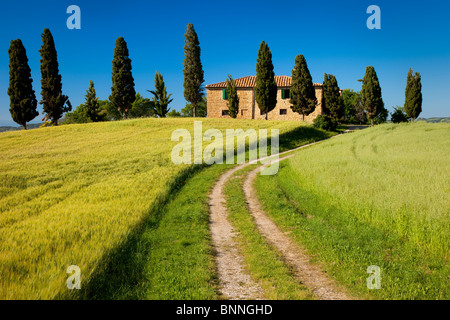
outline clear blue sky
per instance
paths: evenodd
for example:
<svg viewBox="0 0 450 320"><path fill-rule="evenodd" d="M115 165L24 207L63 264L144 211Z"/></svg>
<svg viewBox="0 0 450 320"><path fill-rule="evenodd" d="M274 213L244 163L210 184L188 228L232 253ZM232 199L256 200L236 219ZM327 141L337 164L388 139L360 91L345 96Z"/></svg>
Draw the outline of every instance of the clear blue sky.
<svg viewBox="0 0 450 320"><path fill-rule="evenodd" d="M363 77L367 65L374 66L380 81L385 106L391 111L393 106L403 105L406 76L410 67L421 74L423 89L423 117L450 116L450 36L450 1L401 1L367 0L339 1L329 0L315 1L291 0L281 1L232 1L169 1L115 1L56 0L52 1L10 1L1 3L0 18L0 125L15 125L10 116L7 89L9 80L8 51L11 40L21 38L26 48L37 97L40 100L40 58L41 34L46 27L50 28L55 40L64 94L68 95L74 107L82 103L90 80L94 81L98 96L104 100L110 95L112 62L115 39L122 35L128 43L137 92L147 97L152 96L145 90L153 89L155 70L163 74L168 90L175 97L171 105L178 111L186 104L183 94L183 51L185 27L189 23L193 23L199 37L206 84L224 81L229 73L235 78L255 74L257 51L262 40L267 42L272 52L276 75L290 75L296 54L304 54L314 82L322 82L324 73L335 74L340 87L360 90L362 84L356 80ZM67 8L71 3L81 7L81 30L70 30L66 28ZM366 27L367 7L374 4L381 8L381 30L370 30ZM43 115L39 115L33 122L39 122Z"/></svg>

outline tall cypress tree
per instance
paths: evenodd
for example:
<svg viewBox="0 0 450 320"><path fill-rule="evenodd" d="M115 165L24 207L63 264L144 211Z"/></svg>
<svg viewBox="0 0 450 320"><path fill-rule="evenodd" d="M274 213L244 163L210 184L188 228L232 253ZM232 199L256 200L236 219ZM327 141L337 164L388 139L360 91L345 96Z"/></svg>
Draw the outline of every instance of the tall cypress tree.
<svg viewBox="0 0 450 320"><path fill-rule="evenodd" d="M61 76L59 73L59 67L57 59L57 53L55 47L53 36L47 27L42 35L43 44L40 49L41 61L41 93L42 99L39 103L43 105L43 110L46 115L43 119L51 120L53 125L58 125L58 121L64 113L72 110L72 106L67 96L62 94L62 89Z"/></svg>
<svg viewBox="0 0 450 320"><path fill-rule="evenodd" d="M102 120L102 118L100 106L98 101L98 97L96 97L96 93L93 81L91 79L89 88L86 92L86 97L85 95L86 100L85 104L86 114L89 119L93 122L97 122Z"/></svg>
<svg viewBox="0 0 450 320"><path fill-rule="evenodd" d="M184 66L183 72L184 76L184 96L187 101L190 102L193 107L193 117L196 117L197 113L197 104L202 101L203 93L203 89L202 85L204 81L204 74L200 58L201 50L199 41L193 25L190 22L187 26L185 34L185 41L184 50L185 58L183 62Z"/></svg>
<svg viewBox="0 0 450 320"><path fill-rule="evenodd" d="M235 118L236 118L239 111L239 98L237 92L236 84L234 79L229 74L228 77L229 79L226 80L227 85L228 99L228 108L230 117Z"/></svg>
<svg viewBox="0 0 450 320"><path fill-rule="evenodd" d="M134 86L134 79L131 72L132 68L127 45L123 37L118 37L115 43L114 57L112 63L112 85L111 90L112 92L109 99L113 104L122 114L123 119L127 119L127 114L136 98L136 94Z"/></svg>
<svg viewBox="0 0 450 320"><path fill-rule="evenodd" d="M290 91L291 95L290 103L292 104L291 109L295 112L302 114L302 120L304 121L305 115L308 115L314 111L317 103L317 99L315 93L315 91L310 73L305 59L303 55L297 55L295 59L295 65L292 71L292 82Z"/></svg>
<svg viewBox="0 0 450 320"><path fill-rule="evenodd" d="M333 117L335 121L339 121L344 115L345 111L344 107L343 100L340 94L340 90L335 76L330 74L328 76L325 72L324 77L323 88L322 107L325 113Z"/></svg>
<svg viewBox="0 0 450 320"><path fill-rule="evenodd" d="M274 109L276 105L277 101L277 86L275 80L275 75L273 70L272 55L270 50L267 44L262 40L258 53L256 68L256 75L255 98L260 110L265 115L266 121L268 117L268 113Z"/></svg>
<svg viewBox="0 0 450 320"><path fill-rule="evenodd" d="M31 70L28 64L28 60L25 49L20 39L12 40L8 51L9 55L9 72L10 76L9 87L7 92L10 97L10 112L13 120L17 123L23 126L26 131L27 128L26 123L34 119L39 114L36 108L37 102L32 85Z"/></svg>
<svg viewBox="0 0 450 320"><path fill-rule="evenodd" d="M169 111L168 105L174 100L169 98L173 95L171 94L167 95L167 92L163 77L160 72L156 72L155 77L155 91L147 90L154 95L153 102L155 110L159 117L166 117L166 115Z"/></svg>
<svg viewBox="0 0 450 320"><path fill-rule="evenodd" d="M361 93L362 99L362 104L367 115L371 122L372 127L374 123L374 119L384 108L384 103L382 99L381 93L381 89L379 83L377 75L373 66L368 66L366 69L365 75L362 82L363 82Z"/></svg>
<svg viewBox="0 0 450 320"><path fill-rule="evenodd" d="M410 67L407 77L407 83L405 91L405 100L404 109L406 113L408 118L410 118L412 122L418 117L422 110L422 95L421 91L422 87L421 82L421 75L416 72L413 76L413 71Z"/></svg>

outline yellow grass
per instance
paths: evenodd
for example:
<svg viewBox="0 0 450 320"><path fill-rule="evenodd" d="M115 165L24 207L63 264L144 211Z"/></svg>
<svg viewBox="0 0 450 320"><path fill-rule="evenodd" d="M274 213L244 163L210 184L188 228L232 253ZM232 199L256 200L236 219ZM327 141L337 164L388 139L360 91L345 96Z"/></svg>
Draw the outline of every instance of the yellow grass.
<svg viewBox="0 0 450 320"><path fill-rule="evenodd" d="M188 129L193 137L193 119L143 119L115 122L64 126L0 134L0 299L52 299L67 291L66 282L69 275L65 272L69 265L78 265L81 269L81 282L88 281L95 270L101 267L100 261L127 238L130 233L144 221L167 194L176 176L189 167L188 165L174 165L170 158L172 148L178 143L170 140L173 130L180 128ZM301 126L299 122L240 120L203 119L203 131L212 128L220 129L225 137L225 128L278 128L282 134Z"/></svg>

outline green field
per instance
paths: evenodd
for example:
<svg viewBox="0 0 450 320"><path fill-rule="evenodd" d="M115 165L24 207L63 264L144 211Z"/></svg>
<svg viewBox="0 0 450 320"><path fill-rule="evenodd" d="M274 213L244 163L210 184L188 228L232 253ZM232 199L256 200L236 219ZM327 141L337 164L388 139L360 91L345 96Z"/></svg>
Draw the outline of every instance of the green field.
<svg viewBox="0 0 450 320"><path fill-rule="evenodd" d="M415 123L398 125L390 124L382 125L345 135L303 150L282 164L278 175L257 177L256 185L260 199L268 213L282 228L289 229L296 240L309 251L316 261L322 264L328 273L362 297L380 299L450 299L450 124ZM368 289L366 283L367 275L366 270L371 264L381 267L381 289Z"/></svg>
<svg viewBox="0 0 450 320"><path fill-rule="evenodd" d="M183 128L193 131L193 119L143 119L114 122L54 127L28 131L7 132L0 134L0 299L47 299L67 297L66 270L69 265L78 265L82 271L83 297L139 297L162 298L187 297L194 298L215 297L209 287L205 291L178 293L165 292L162 288L173 282L175 278L165 277L165 273L157 274L152 287L144 289L118 287L110 281L105 286L105 274L110 274L112 279L117 269L128 271L127 266L114 266L114 262L133 262L146 252L146 248L135 247L147 239L158 236L151 230L157 230L164 220L160 215L170 209L166 205L183 181L197 169L192 165L174 165L170 158L172 148L178 143L169 140L174 129ZM295 122L277 121L259 121L215 119L203 119L203 132L209 128L216 128L224 132L226 128L276 128L280 130L281 149L324 138L327 134ZM133 270L133 274L124 273L136 281L127 285L135 286L149 268L159 268L159 264L148 266L158 259L156 255L146 263L137 264L146 270ZM198 258L208 267L212 255L206 248L203 257ZM211 185L222 170L215 169L214 174L208 178ZM199 276L209 282L214 274ZM165 260L164 250L160 248L161 260ZM163 232L159 241L164 244L164 235L170 235ZM199 234L204 235L205 229L199 228ZM124 248L132 248L131 252L123 252ZM206 196L207 188L201 196ZM126 281L122 278L115 281ZM183 214L189 215L189 210Z"/></svg>

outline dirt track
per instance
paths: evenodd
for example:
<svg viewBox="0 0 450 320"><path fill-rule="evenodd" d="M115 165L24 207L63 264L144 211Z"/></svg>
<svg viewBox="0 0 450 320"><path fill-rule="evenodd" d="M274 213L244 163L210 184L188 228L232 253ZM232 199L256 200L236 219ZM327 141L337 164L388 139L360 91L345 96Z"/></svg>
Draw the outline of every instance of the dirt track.
<svg viewBox="0 0 450 320"><path fill-rule="evenodd" d="M255 162L249 162L229 170L220 176L210 194L210 226L213 244L216 251L216 262L219 274L220 290L224 298L231 299L264 299L264 293L262 289L250 276L245 270L244 261L233 235L235 231L228 219L228 212L224 192L224 186L234 173ZM351 299L335 285L319 267L310 263L310 259L301 248L297 245L273 223L263 211L255 192L253 185L254 180L261 167L271 165L267 163L247 174L244 184L244 191L249 211L253 216L258 229L271 245L281 252L285 260L293 269L297 278L315 294L318 299L334 300ZM307 147L316 143L312 143L301 147L281 153L279 156L289 152ZM281 161L293 155L291 154L273 161Z"/></svg>
<svg viewBox="0 0 450 320"><path fill-rule="evenodd" d="M249 211L254 218L255 223L259 231L271 245L281 252L285 260L292 268L297 278L307 287L311 290L318 299L325 300L349 300L350 298L316 265L310 264L310 259L303 249L291 240L288 235L281 230L267 215L263 210L261 205L256 195L256 191L254 187L254 181L261 168L260 166L248 174L244 182L243 187ZM281 161L293 156L289 155L278 159Z"/></svg>
<svg viewBox="0 0 450 320"><path fill-rule="evenodd" d="M219 177L210 195L210 199L209 203L210 209L210 227L212 239L216 253L216 263L218 271L220 284L220 290L223 297L231 300L238 299L246 299L250 300L263 299L263 291L259 285L251 279L249 275L244 270L244 260L242 256L239 252L238 245L233 238L234 229L227 218L228 214L224 192L224 186L233 173L243 168L247 164L244 164L229 170Z"/></svg>

